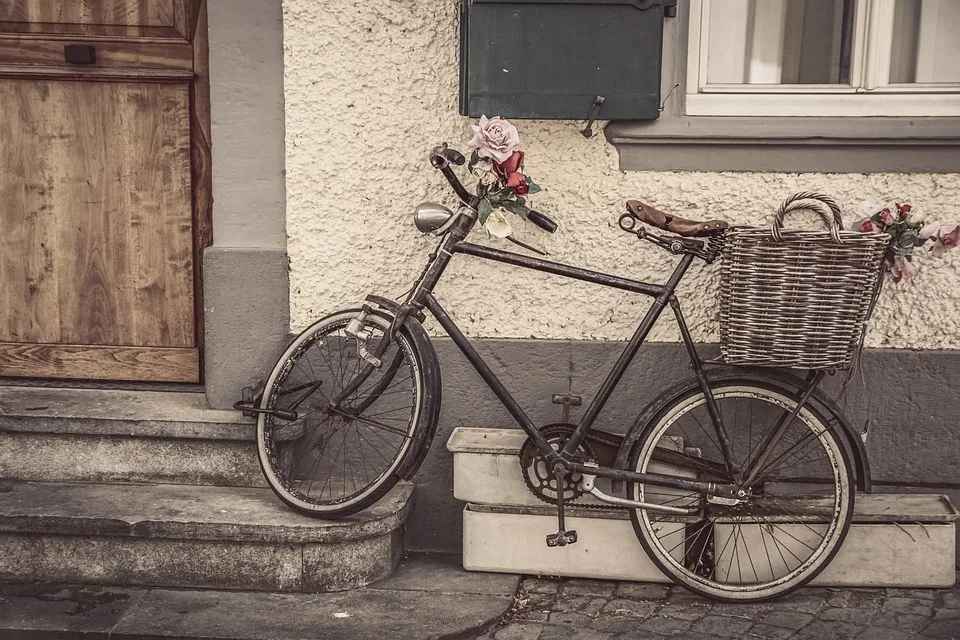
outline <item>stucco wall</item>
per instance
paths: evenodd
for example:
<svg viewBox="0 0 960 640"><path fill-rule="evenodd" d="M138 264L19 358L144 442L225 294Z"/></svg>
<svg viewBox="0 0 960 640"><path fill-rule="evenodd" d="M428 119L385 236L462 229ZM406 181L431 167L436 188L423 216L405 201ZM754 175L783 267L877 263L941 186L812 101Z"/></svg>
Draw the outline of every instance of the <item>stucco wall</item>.
<svg viewBox="0 0 960 640"><path fill-rule="evenodd" d="M288 251L291 263L291 324L295 330L336 307L356 303L367 292L402 293L417 275L433 242L416 234L409 215L417 203L427 198L452 205L456 198L426 160L427 150L442 140L463 148L471 121L457 115L457 0L428 1L284 0L284 18ZM578 132L583 123L516 121L527 156L527 171L545 188L532 202L560 222L560 230L551 237L530 226L517 235L544 248L557 260L643 279L664 280L675 260L617 230L616 220L626 198L638 198L681 215L725 218L737 223L763 224L777 202L797 190L820 190L840 200L850 221L860 217L859 202L910 201L922 216L960 221L960 174L819 174L620 172L615 149L600 136L586 141ZM649 300L468 258L456 259L437 292L469 336L618 339L629 336ZM904 348L960 348L960 256L956 253L943 260L920 258L921 273L914 281L886 288L872 324L868 345ZM698 267L684 283L681 294L695 340L716 340L715 274ZM671 322L664 320L653 330L652 339L666 342L679 339Z"/></svg>

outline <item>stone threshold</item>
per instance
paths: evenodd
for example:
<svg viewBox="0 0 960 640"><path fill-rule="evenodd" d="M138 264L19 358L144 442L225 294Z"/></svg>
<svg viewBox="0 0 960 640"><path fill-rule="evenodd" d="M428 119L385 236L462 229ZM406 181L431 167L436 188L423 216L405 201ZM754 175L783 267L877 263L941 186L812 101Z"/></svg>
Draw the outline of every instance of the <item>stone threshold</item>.
<svg viewBox="0 0 960 640"><path fill-rule="evenodd" d="M516 575L470 573L461 569L459 555L412 555L404 559L393 576L356 591L331 594L301 594L206 590L147 589L134 587L28 583L0 584L0 637L12 640L53 640L81 638L92 640L164 639L169 640L249 640L269 638L288 640L384 640L409 640L474 638L494 626L510 609L519 579Z"/></svg>

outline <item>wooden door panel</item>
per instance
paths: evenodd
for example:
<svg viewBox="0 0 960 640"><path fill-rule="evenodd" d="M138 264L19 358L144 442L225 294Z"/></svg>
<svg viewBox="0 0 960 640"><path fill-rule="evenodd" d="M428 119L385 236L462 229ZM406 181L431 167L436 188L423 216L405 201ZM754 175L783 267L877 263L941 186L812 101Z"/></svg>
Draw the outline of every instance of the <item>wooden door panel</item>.
<svg viewBox="0 0 960 640"><path fill-rule="evenodd" d="M0 193L7 206L0 220L0 306L0 342L10 343L177 347L194 347L193 256L188 85L171 84L12 80L0 83L0 112L19 116L0 120L0 136L9 152L0 156Z"/></svg>
<svg viewBox="0 0 960 640"><path fill-rule="evenodd" d="M107 68L162 69L193 70L193 53L191 43L168 40L146 45L127 42L98 42L94 45L96 50L96 70ZM0 60L13 61L19 65L40 65L49 66L65 64L64 47L65 42L63 38L37 36L33 37L14 37L4 33L5 37L0 36ZM77 65L71 68L91 68Z"/></svg>
<svg viewBox="0 0 960 640"><path fill-rule="evenodd" d="M175 19L175 0L11 0L0 4L0 21L42 23L130 26L173 26Z"/></svg>

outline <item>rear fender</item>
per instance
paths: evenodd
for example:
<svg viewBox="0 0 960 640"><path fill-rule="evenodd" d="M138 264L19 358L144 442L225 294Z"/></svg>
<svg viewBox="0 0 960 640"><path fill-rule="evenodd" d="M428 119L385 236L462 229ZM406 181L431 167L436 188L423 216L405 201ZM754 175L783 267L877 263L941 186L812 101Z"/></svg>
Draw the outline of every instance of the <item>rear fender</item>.
<svg viewBox="0 0 960 640"><path fill-rule="evenodd" d="M842 435L841 439L846 445L853 458L858 490L869 494L872 490L872 486L869 462L863 441L859 433L849 422L836 402L817 389L813 392L811 399L816 409L827 422L839 425ZM624 437L614 464L614 468L625 469L628 462L630 451L643 433L647 425L663 408L676 401L693 389L699 389L699 383L696 378L690 378L675 388L661 394L646 406ZM789 388L796 393L807 386L805 381L795 375L780 370L737 367L736 369L714 370L705 373L711 382L757 381L762 382L772 380ZM619 491L621 487L620 482L614 481L613 489Z"/></svg>

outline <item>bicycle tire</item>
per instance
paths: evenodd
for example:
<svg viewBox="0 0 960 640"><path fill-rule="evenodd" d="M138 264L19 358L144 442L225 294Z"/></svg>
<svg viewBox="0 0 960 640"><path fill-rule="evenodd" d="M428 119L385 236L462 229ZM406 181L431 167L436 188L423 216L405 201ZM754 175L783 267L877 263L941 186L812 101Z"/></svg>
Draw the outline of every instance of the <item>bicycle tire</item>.
<svg viewBox="0 0 960 640"><path fill-rule="evenodd" d="M393 390L381 390L374 402L355 401L364 410L352 416L328 410L330 397L345 386L365 362L359 358L358 348L342 330L360 313L360 309L346 309L321 318L297 336L278 359L265 385L260 405L261 409L274 410L296 401L297 420L285 421L270 414L260 414L257 429L258 459L267 483L280 500L296 511L314 517L334 519L354 514L376 503L403 478L411 478L420 466L433 439L439 415L441 382L437 357L428 336L419 323L408 321L396 331L381 368L370 376L371 381L388 369L387 362L399 353L402 361L394 377L409 373L409 389L404 385ZM409 418L404 427L397 427L405 408L392 409L397 415L385 419L377 402L389 395L395 404L403 402L407 390L411 397ZM393 317L374 312L368 316L368 324L384 340ZM287 383L298 368L318 380L315 385ZM305 477L318 473L325 464L329 467L329 475L318 491L314 490L315 478ZM347 363L333 364L327 345L336 342L340 355L348 358ZM355 467L358 456L365 466L372 462L380 467L371 480L365 467L362 474ZM291 464L282 463L293 456L283 450L297 446L297 460ZM308 354L320 354L316 368L311 363ZM313 398L302 399L296 392L304 389ZM364 449L376 450L377 456L364 457ZM341 472L331 484L339 459ZM365 389L362 385L351 398L360 396ZM322 390L325 382L333 388L329 391ZM312 402L305 411L302 404L308 400ZM342 482L343 492L333 491ZM352 443L351 426L357 442ZM369 417L380 410L379 417ZM323 494L329 485L329 496ZM389 382L394 387L402 382Z"/></svg>
<svg viewBox="0 0 960 640"><path fill-rule="evenodd" d="M855 500L854 472L846 446L832 431L832 427L813 407L805 406L787 431L800 434L794 444L788 438L776 460L782 459L783 469L763 467L768 476L757 479L758 492L738 507L714 506L698 494L687 493L634 483L627 483L627 496L635 500L701 507L699 519L658 514L649 510L631 509L630 514L637 537L654 564L673 581L695 593L726 602L763 602L798 589L820 574L838 552L852 522ZM708 422L701 421L693 411L706 410L704 394L698 385L691 385L655 413L630 451L628 469L650 472L658 447L674 447L680 454L659 454L661 460L671 458L685 464L688 477L723 476L724 468L705 451L713 446ZM796 407L794 393L779 385L749 379L711 382L711 390L720 405L740 407L735 401L759 402L767 406L767 430L753 437L753 408L750 413L750 435L736 435L728 414L724 417L735 457L754 458L765 433L771 431L772 417ZM821 476L784 475L783 470L807 464ZM703 435L679 422L686 414L694 418ZM733 423L747 422L739 420L734 408ZM762 545L769 572L758 547ZM809 456L822 450L821 458Z"/></svg>

